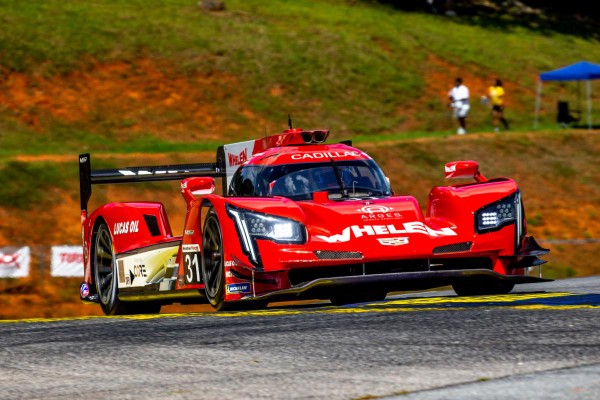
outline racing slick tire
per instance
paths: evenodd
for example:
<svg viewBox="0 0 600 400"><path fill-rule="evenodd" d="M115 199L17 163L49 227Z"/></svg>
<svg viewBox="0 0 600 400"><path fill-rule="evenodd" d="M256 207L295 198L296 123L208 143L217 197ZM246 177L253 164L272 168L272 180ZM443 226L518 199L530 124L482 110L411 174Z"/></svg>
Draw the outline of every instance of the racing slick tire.
<svg viewBox="0 0 600 400"><path fill-rule="evenodd" d="M387 294L386 292L365 292L367 293L351 294L342 294L333 296L329 299L332 305L339 306L348 304L357 303L373 302L382 301L386 298Z"/></svg>
<svg viewBox="0 0 600 400"><path fill-rule="evenodd" d="M161 308L161 303L157 302L124 302L118 299L118 282L116 272L116 259L109 229L105 223L101 223L99 226L94 238L92 259L94 271L94 278L101 308L106 315L144 314L159 313Z"/></svg>
<svg viewBox="0 0 600 400"><path fill-rule="evenodd" d="M205 285L205 293L209 303L218 311L223 310L227 307L224 300L225 292L225 283L223 255L223 246L222 233L217 215L213 208L211 207L206 217L202 234L202 242L201 265L202 280Z"/></svg>
<svg viewBox="0 0 600 400"><path fill-rule="evenodd" d="M514 287L514 283L501 281L485 282L480 282L467 281L463 282L456 282L451 285L458 296L494 295L501 295L510 293Z"/></svg>
<svg viewBox="0 0 600 400"><path fill-rule="evenodd" d="M225 285L223 247L222 233L217 214L211 207L205 219L202 237L202 245L201 266L202 280L205 285L205 294L209 302L216 311L251 310L264 308L269 304L265 301L254 301L250 300L229 302L225 302L224 298L225 294Z"/></svg>

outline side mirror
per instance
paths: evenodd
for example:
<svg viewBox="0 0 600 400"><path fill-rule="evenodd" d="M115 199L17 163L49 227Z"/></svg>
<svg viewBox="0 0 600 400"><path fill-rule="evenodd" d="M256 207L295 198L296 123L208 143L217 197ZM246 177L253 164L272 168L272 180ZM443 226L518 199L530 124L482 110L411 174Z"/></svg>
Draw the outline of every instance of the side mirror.
<svg viewBox="0 0 600 400"><path fill-rule="evenodd" d="M455 161L445 164L445 176L447 179L454 178L472 178L479 182L486 182L487 180L479 171L479 166L477 162L470 160L464 161Z"/></svg>
<svg viewBox="0 0 600 400"><path fill-rule="evenodd" d="M215 187L215 183L214 178L210 177L190 177L192 178L187 178L181 181L181 191L184 198L188 203L196 199L196 196L200 196L214 193Z"/></svg>

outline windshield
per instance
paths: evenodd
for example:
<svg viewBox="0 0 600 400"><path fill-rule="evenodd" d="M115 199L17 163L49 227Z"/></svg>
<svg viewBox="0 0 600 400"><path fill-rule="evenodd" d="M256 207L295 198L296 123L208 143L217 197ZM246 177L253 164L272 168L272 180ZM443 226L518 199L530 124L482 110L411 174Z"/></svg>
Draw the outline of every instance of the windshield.
<svg viewBox="0 0 600 400"><path fill-rule="evenodd" d="M327 191L331 199L372 197L387 196L391 194L388 182L380 169L373 160L354 160L352 161L296 164L270 166L248 165L240 167L233 177L229 192L229 196L248 196L259 197L282 196L297 200L310 200L314 192Z"/></svg>

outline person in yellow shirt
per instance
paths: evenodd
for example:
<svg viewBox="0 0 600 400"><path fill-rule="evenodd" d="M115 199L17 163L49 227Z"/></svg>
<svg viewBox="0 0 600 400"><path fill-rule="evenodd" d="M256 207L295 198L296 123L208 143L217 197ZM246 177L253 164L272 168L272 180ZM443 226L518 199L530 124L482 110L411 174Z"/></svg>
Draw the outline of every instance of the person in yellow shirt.
<svg viewBox="0 0 600 400"><path fill-rule="evenodd" d="M496 79L494 84L488 88L488 93L491 104L492 110L492 116L494 128L495 131L500 131L499 124L501 122L506 130L508 130L509 126L508 122L504 116L504 98L505 92L502 83L501 79Z"/></svg>

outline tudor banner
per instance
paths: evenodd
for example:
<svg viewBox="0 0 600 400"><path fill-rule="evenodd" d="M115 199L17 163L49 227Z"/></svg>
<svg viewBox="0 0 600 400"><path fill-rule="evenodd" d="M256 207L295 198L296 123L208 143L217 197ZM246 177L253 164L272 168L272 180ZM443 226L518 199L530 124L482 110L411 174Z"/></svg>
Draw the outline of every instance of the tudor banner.
<svg viewBox="0 0 600 400"><path fill-rule="evenodd" d="M0 278L20 278L29 276L30 258L30 247L16 247L8 246L6 247L0 247Z"/></svg>
<svg viewBox="0 0 600 400"><path fill-rule="evenodd" d="M51 276L60 277L83 277L84 270L83 261L83 254L81 246L53 246L51 250Z"/></svg>

